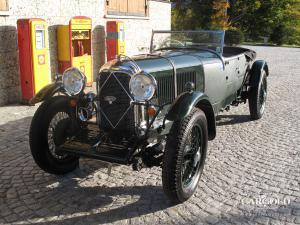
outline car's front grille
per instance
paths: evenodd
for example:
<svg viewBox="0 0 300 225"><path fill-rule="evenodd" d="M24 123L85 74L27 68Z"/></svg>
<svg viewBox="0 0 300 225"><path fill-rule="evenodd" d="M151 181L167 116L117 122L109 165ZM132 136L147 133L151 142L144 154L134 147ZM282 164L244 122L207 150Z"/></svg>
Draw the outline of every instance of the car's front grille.
<svg viewBox="0 0 300 225"><path fill-rule="evenodd" d="M186 72L178 73L177 76L177 93L180 94L185 91L185 86L187 82L193 82L195 85L196 87L196 72L194 71L190 72Z"/></svg>
<svg viewBox="0 0 300 225"><path fill-rule="evenodd" d="M157 90L158 104L161 105L172 101L175 97L174 78L173 74L164 74L164 75L157 77Z"/></svg>
<svg viewBox="0 0 300 225"><path fill-rule="evenodd" d="M175 76L171 73L167 74L164 74L157 77L157 96L159 105L166 104L164 103L172 102L175 98L174 77ZM196 85L196 74L195 70L190 72L185 72L177 73L177 95L178 95L185 91L185 84L188 82L192 82Z"/></svg>
<svg viewBox="0 0 300 225"><path fill-rule="evenodd" d="M100 74L98 85L99 107L100 125L100 129L106 131L110 131L115 130L123 132L130 133L134 132L135 128L134 113L134 106L129 103L133 100L130 95L129 86L130 76L126 74L117 72L109 73L111 72L104 72Z"/></svg>
<svg viewBox="0 0 300 225"><path fill-rule="evenodd" d="M103 72L99 75L98 86L99 107L100 129L107 131L115 130L130 134L135 133L135 125L134 106L130 102L132 101L132 97L130 96L129 87L130 76L126 74L118 72L111 73L109 72ZM175 97L174 77L173 73L167 73L156 76L157 84L157 95L158 104L160 105L174 101ZM190 81L196 85L196 72L182 72L177 74L177 94L184 92L186 83Z"/></svg>

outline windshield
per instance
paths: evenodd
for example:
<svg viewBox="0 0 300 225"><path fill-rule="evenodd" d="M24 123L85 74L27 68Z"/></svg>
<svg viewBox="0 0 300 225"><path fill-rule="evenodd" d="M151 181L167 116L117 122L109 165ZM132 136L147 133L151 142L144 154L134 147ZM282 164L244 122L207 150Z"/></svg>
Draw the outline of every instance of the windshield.
<svg viewBox="0 0 300 225"><path fill-rule="evenodd" d="M151 52L161 50L173 48L187 48L185 47L195 48L210 49L215 51L222 56L223 51L225 31L218 30L216 31L153 31L151 46Z"/></svg>

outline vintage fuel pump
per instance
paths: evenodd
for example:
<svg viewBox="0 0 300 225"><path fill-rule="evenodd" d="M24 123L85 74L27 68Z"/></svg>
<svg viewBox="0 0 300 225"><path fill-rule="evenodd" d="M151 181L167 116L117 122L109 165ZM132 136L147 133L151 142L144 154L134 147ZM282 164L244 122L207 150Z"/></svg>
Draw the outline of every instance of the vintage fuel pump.
<svg viewBox="0 0 300 225"><path fill-rule="evenodd" d="M19 19L17 22L19 55L20 75L23 102L27 103L38 91L51 82L49 58L48 31L46 21L42 19L35 18L33 19Z"/></svg>
<svg viewBox="0 0 300 225"><path fill-rule="evenodd" d="M109 21L108 20L106 30L107 28L106 46L107 44L107 61L109 61L116 58L120 54L124 55L126 54L125 43L125 30L124 23L119 21Z"/></svg>
<svg viewBox="0 0 300 225"><path fill-rule="evenodd" d="M59 72L62 73L69 67L76 67L82 71L86 75L87 79L87 86L91 86L93 81L92 64L92 57L91 53L92 49L92 21L90 18L82 16L72 17L68 25L59 25L57 31L58 52L58 56Z"/></svg>

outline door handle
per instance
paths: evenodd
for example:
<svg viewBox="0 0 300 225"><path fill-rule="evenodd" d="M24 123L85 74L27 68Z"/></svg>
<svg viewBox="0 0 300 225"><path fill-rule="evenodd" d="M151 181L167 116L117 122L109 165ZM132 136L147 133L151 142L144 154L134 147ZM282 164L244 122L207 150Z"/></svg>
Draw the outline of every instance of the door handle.
<svg viewBox="0 0 300 225"><path fill-rule="evenodd" d="M226 80L228 80L228 76L226 76Z"/></svg>

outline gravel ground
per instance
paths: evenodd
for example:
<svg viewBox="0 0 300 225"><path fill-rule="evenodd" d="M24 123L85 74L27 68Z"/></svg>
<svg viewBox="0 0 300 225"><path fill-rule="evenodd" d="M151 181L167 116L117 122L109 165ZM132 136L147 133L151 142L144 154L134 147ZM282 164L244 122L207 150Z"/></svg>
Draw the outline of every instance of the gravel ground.
<svg viewBox="0 0 300 225"><path fill-rule="evenodd" d="M82 159L79 169L65 176L55 176L47 174L38 168L31 157L28 142L28 131L31 119L36 107L10 106L0 108L0 224L149 224L266 224L270 225L285 224L300 224L300 124L299 120L300 102L300 48L261 47L250 47L258 52L258 58L267 60L270 68L268 100L264 117L258 121L249 121L248 105L242 105L220 115L217 124L217 138L209 144L209 152L203 175L196 194L186 203L171 207L163 192L161 185L161 170L157 168L145 169L137 173L124 166L114 166L109 177L106 165L97 161Z"/></svg>

